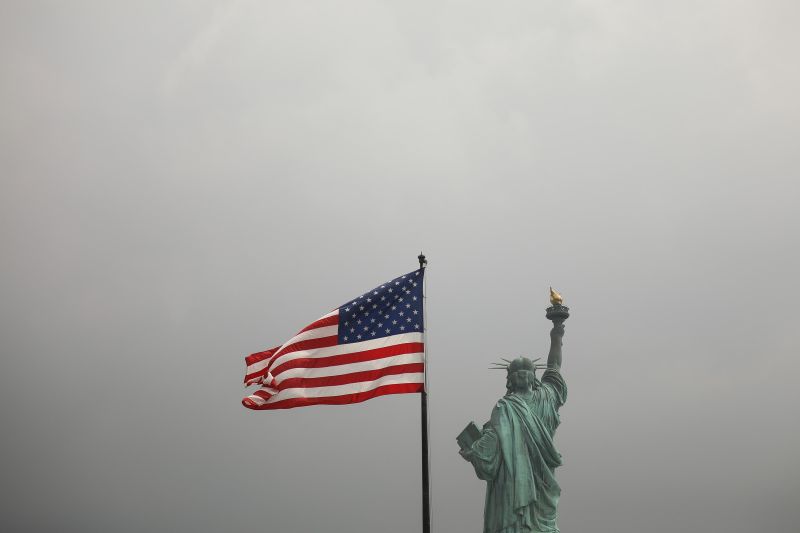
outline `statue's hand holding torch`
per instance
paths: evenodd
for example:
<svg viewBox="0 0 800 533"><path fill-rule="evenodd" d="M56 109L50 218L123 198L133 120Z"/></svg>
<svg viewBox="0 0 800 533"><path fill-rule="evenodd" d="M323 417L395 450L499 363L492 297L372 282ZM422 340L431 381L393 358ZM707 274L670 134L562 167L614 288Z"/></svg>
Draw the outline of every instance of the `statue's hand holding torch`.
<svg viewBox="0 0 800 533"><path fill-rule="evenodd" d="M560 369L562 356L561 351L562 341L564 333L564 322L569 316L569 308L563 305L563 298L557 291L550 287L550 297L551 307L546 309L546 317L553 322L553 327L550 332L551 342L550 351L548 355L548 368Z"/></svg>

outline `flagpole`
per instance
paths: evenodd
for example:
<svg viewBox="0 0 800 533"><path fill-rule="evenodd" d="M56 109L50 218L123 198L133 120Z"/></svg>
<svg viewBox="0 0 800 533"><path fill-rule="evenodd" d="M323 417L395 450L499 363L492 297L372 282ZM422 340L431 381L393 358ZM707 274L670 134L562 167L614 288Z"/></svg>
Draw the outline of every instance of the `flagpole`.
<svg viewBox="0 0 800 533"><path fill-rule="evenodd" d="M424 382L423 389L420 396L421 404L421 440L422 462L422 533L430 533L430 527L431 523L430 514L430 488L429 465L428 422L427 393L427 372L428 368L427 351L427 311L425 302L426 296L424 289L425 287L425 277L423 277L423 329L425 353L424 374ZM422 251L418 257L420 268L423 272L423 276L427 263L425 256Z"/></svg>

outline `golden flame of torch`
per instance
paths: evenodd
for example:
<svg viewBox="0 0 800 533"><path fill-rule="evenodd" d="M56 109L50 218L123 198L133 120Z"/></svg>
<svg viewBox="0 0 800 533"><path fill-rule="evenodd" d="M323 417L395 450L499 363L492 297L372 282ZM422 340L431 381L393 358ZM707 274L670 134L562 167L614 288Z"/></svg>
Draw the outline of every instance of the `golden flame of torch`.
<svg viewBox="0 0 800 533"><path fill-rule="evenodd" d="M563 299L560 293L551 287L550 288L550 301L552 305L560 305L563 303Z"/></svg>

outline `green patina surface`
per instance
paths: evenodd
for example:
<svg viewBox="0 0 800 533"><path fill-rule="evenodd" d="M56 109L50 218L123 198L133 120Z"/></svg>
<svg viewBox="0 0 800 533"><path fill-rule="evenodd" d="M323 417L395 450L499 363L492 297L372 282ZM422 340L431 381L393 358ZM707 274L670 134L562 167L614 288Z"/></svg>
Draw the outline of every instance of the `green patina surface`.
<svg viewBox="0 0 800 533"><path fill-rule="evenodd" d="M509 363L507 370L507 394L497 402L478 439L462 448L460 454L472 464L478 477L487 482L484 513L484 533L550 533L559 531L557 524L557 509L561 489L555 477L555 469L563 463L553 441L554 434L560 422L559 409L567 399L567 386L561 374L561 347L564 330L563 322L568 315L554 317L554 326L551 332L551 347L545 372L540 380L536 378L534 361L522 357Z"/></svg>

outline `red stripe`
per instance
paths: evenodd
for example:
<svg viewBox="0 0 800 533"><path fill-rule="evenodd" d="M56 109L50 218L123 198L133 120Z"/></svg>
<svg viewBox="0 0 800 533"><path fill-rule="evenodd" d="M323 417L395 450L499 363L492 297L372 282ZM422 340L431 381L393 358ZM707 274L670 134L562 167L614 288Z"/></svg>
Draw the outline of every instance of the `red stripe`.
<svg viewBox="0 0 800 533"><path fill-rule="evenodd" d="M342 354L327 357L315 358L300 358L291 360L284 363L271 370L272 374L276 377L284 371L294 368L321 368L374 360L392 356L413 353L420 353L424 352L424 343L414 342L397 344L375 349L352 353Z"/></svg>
<svg viewBox="0 0 800 533"><path fill-rule="evenodd" d="M339 321L339 317L338 312L337 314L327 317L318 320L310 324L298 332L298 334L314 329L327 326L338 325Z"/></svg>
<svg viewBox="0 0 800 533"><path fill-rule="evenodd" d="M268 403L257 407L254 402L248 398L242 399L242 404L246 407L253 410L265 410L286 409L290 408L314 405L340 405L344 404L359 403L383 395L411 393L423 392L424 384L420 383L409 383L407 384L399 384L387 385L365 392L346 395L314 398L296 398L279 401L272 404Z"/></svg>
<svg viewBox="0 0 800 533"><path fill-rule="evenodd" d="M349 373L341 375L310 378L290 378L280 383L277 387L280 391L291 388L308 388L317 387L334 386L360 382L373 381L383 376L403 374L406 373L420 373L424 372L424 363L413 363L390 366L385 368L366 371Z"/></svg>
<svg viewBox="0 0 800 533"><path fill-rule="evenodd" d="M267 372L266 368L263 369L258 371L250 374L245 375L245 383L246 383L252 380L252 379L264 376Z"/></svg>
<svg viewBox="0 0 800 533"><path fill-rule="evenodd" d="M315 338L313 339L302 340L286 346L281 350L275 353L270 364L278 357L290 353L297 351L314 349L335 346L338 344L338 335L334 335L332 336Z"/></svg>
<svg viewBox="0 0 800 533"><path fill-rule="evenodd" d="M252 395L260 397L264 399L264 400L268 400L272 395L272 394L264 390L256 390Z"/></svg>
<svg viewBox="0 0 800 533"><path fill-rule="evenodd" d="M249 397L245 397L242 401L243 406L247 408L256 410L258 409L258 405L250 398Z"/></svg>
<svg viewBox="0 0 800 533"><path fill-rule="evenodd" d="M277 346L270 349L260 352L255 353L250 355L245 358L246 364L248 366L268 358L281 346Z"/></svg>

